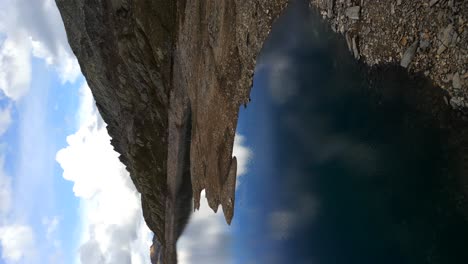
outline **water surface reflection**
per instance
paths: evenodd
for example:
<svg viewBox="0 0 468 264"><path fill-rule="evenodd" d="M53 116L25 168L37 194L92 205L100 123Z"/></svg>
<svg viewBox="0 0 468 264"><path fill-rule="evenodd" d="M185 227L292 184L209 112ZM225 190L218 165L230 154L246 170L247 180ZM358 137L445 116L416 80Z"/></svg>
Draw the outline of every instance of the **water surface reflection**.
<svg viewBox="0 0 468 264"><path fill-rule="evenodd" d="M276 25L263 50L257 66L251 103L240 115L239 133L245 135L254 155L249 170L237 192L236 216L233 221L236 263L468 263L468 242L467 207L465 195L466 171L464 162L468 146L466 125L461 114L451 111L445 102L445 93L420 76L410 76L398 66L387 65L372 69L367 68L354 61L348 51L344 40L331 33L316 14L312 14L299 5L290 9Z"/></svg>

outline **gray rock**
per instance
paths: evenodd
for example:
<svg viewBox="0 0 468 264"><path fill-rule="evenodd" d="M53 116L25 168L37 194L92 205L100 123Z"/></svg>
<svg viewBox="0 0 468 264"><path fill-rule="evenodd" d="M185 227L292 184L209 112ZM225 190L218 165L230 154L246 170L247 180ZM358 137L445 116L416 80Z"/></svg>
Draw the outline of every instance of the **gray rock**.
<svg viewBox="0 0 468 264"><path fill-rule="evenodd" d="M440 1L438 0L431 0L429 4L430 7L434 6L436 4L438 4L436 3Z"/></svg>
<svg viewBox="0 0 468 264"><path fill-rule="evenodd" d="M451 73L449 74L447 74L445 78L442 79L442 82L447 83L451 82L453 78L453 74Z"/></svg>
<svg viewBox="0 0 468 264"><path fill-rule="evenodd" d="M359 60L360 58L360 56L357 43L357 36L354 36L352 39L352 46L353 52L355 59Z"/></svg>
<svg viewBox="0 0 468 264"><path fill-rule="evenodd" d="M352 40L349 33L347 31L345 34L345 38L348 48L351 53L353 53L353 47Z"/></svg>
<svg viewBox="0 0 468 264"><path fill-rule="evenodd" d="M452 84L453 88L457 89L461 89L461 81L459 73L458 72L454 74L452 78Z"/></svg>
<svg viewBox="0 0 468 264"><path fill-rule="evenodd" d="M418 45L419 40L416 40L405 52L401 60L400 65L405 68L407 68L413 59L415 55Z"/></svg>
<svg viewBox="0 0 468 264"><path fill-rule="evenodd" d="M354 6L346 9L345 13L348 18L355 20L359 20L360 14L360 6Z"/></svg>
<svg viewBox="0 0 468 264"><path fill-rule="evenodd" d="M437 54L442 54L449 46L452 43L455 31L454 32L453 24L449 24L439 35L439 38L440 42L441 42L437 51Z"/></svg>
<svg viewBox="0 0 468 264"><path fill-rule="evenodd" d="M450 105L454 108L456 109L465 107L465 105L464 101L462 97L452 97L450 100Z"/></svg>
<svg viewBox="0 0 468 264"><path fill-rule="evenodd" d="M458 33L454 30L453 29L452 36L449 46L450 44L450 47L454 47L456 44L460 39Z"/></svg>
<svg viewBox="0 0 468 264"><path fill-rule="evenodd" d="M334 0L328 0L327 5L327 14L328 18L332 18L333 16L333 10L334 4Z"/></svg>
<svg viewBox="0 0 468 264"><path fill-rule="evenodd" d="M430 45L430 41L428 40L421 40L419 44L419 47L423 50L424 50L428 49Z"/></svg>

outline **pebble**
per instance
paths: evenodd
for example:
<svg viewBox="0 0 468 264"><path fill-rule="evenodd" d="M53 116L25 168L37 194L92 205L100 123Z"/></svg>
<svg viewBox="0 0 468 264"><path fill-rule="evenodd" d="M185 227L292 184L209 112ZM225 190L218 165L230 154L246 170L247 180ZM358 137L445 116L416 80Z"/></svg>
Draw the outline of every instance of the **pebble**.
<svg viewBox="0 0 468 264"><path fill-rule="evenodd" d="M405 52L402 57L400 65L405 68L407 68L411 62L415 55L417 47L418 47L418 40L416 40Z"/></svg>
<svg viewBox="0 0 468 264"><path fill-rule="evenodd" d="M430 41L428 40L421 40L420 43L419 47L423 50L427 50L425 49L429 48L430 44Z"/></svg>
<svg viewBox="0 0 468 264"><path fill-rule="evenodd" d="M352 40L352 46L355 59L358 60L360 59L360 56L359 51L357 45L357 38L355 35Z"/></svg>
<svg viewBox="0 0 468 264"><path fill-rule="evenodd" d="M454 108L460 108L464 107L465 103L464 105L463 98L459 97L452 97L450 100L450 105Z"/></svg>
<svg viewBox="0 0 468 264"><path fill-rule="evenodd" d="M327 6L328 8L328 13L327 11L328 18L332 18L333 16L333 10L334 0L328 0Z"/></svg>
<svg viewBox="0 0 468 264"><path fill-rule="evenodd" d="M352 53L353 53L352 41L350 36L348 32L346 32L345 37L349 51Z"/></svg>
<svg viewBox="0 0 468 264"><path fill-rule="evenodd" d="M436 4L439 0L431 0L429 4L430 8L431 7Z"/></svg>
<svg viewBox="0 0 468 264"><path fill-rule="evenodd" d="M458 36L458 33L454 30L453 29L452 36L450 43L451 48L452 47L456 45L457 41L459 41L460 40Z"/></svg>
<svg viewBox="0 0 468 264"><path fill-rule="evenodd" d="M369 34L371 31L372 30L368 27L365 27L363 30L362 34L365 35Z"/></svg>
<svg viewBox="0 0 468 264"><path fill-rule="evenodd" d="M354 6L346 9L345 13L348 18L355 20L359 20L360 10L360 6Z"/></svg>
<svg viewBox="0 0 468 264"><path fill-rule="evenodd" d="M445 78L442 79L442 82L446 83L450 83L448 82L452 81L453 77L453 74L447 74Z"/></svg>
<svg viewBox="0 0 468 264"><path fill-rule="evenodd" d="M453 88L458 89L462 88L461 87L461 82L459 73L458 72L454 74L452 78L452 84Z"/></svg>
<svg viewBox="0 0 468 264"><path fill-rule="evenodd" d="M453 9L454 7L454 1L453 0L449 0L447 5Z"/></svg>
<svg viewBox="0 0 468 264"><path fill-rule="evenodd" d="M439 55L443 53L451 43L453 40L454 33L453 24L449 24L443 31L440 37L441 43L437 51L438 56Z"/></svg>
<svg viewBox="0 0 468 264"><path fill-rule="evenodd" d="M407 37L406 36L402 37L402 39L400 40L400 44L404 46L406 46L407 42Z"/></svg>

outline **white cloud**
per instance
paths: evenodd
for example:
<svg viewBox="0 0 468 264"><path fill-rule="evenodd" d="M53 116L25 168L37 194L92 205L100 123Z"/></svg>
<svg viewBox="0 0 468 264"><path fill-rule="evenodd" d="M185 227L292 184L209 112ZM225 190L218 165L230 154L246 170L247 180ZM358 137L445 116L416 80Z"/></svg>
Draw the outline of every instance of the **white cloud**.
<svg viewBox="0 0 468 264"><path fill-rule="evenodd" d="M3 8L0 11L0 34L3 39L0 45L0 90L11 99L16 100L23 96L29 89L31 78L31 55L38 58L44 59L47 64L52 65L56 68L63 83L68 82L73 82L80 76L80 68L69 46L62 21L59 13L54 1L50 0L37 0L33 1L25 0L0 0L0 6Z"/></svg>
<svg viewBox="0 0 468 264"><path fill-rule="evenodd" d="M252 157L252 152L245 144L245 140L244 136L238 133L236 133L234 141L233 154L233 156L236 156L237 160L237 176L236 187L238 187L241 182L240 177L246 174L248 168L248 164Z"/></svg>
<svg viewBox="0 0 468 264"><path fill-rule="evenodd" d="M11 107L9 106L3 109L0 109L0 136L4 134L7 130L11 123Z"/></svg>
<svg viewBox="0 0 468 264"><path fill-rule="evenodd" d="M0 241L2 248L2 258L11 263L16 263L20 261L28 258L28 256L31 256L34 251L35 240L33 231L28 225L22 225L16 224L14 225L9 225L0 227Z"/></svg>
<svg viewBox="0 0 468 264"><path fill-rule="evenodd" d="M18 99L28 91L31 79L31 62L30 49L31 47L29 41L24 41L28 34L24 30L18 29L17 31L11 34L7 34L7 38L0 47L0 88L6 96L14 100Z"/></svg>
<svg viewBox="0 0 468 264"><path fill-rule="evenodd" d="M149 249L151 241L150 232L143 220L140 197L133 184L127 171L118 159L118 155L110 144L110 138L95 106L88 86L84 85L81 90L81 103L78 116L80 130L67 138L68 146L57 153L56 158L63 169L63 177L74 183L73 191L81 200L81 205L82 239L78 257L82 263L146 263L149 259Z"/></svg>
<svg viewBox="0 0 468 264"><path fill-rule="evenodd" d="M81 263L92 264L96 264L105 263L105 258L101 250L99 243L95 240L94 236L91 236L89 240L84 243L80 248L80 259Z"/></svg>

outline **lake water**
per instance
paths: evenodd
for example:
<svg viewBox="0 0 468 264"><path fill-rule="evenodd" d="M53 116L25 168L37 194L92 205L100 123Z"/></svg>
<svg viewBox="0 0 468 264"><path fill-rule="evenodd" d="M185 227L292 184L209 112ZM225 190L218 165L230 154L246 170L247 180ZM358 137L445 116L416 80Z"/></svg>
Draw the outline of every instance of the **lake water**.
<svg viewBox="0 0 468 264"><path fill-rule="evenodd" d="M299 5L290 9L277 23L258 60L251 103L241 112L238 132L245 136L254 156L237 192L236 208L233 229L235 263L370 263L468 263L468 224L467 187L468 130L462 114L452 111L446 102L448 95L421 76L407 74L406 70L394 65L386 65L371 69L355 61L348 51L345 40L332 32L316 13L309 13L305 7Z"/></svg>

